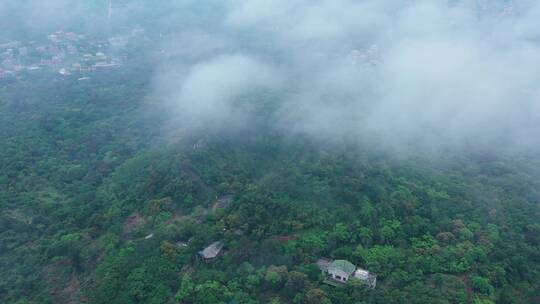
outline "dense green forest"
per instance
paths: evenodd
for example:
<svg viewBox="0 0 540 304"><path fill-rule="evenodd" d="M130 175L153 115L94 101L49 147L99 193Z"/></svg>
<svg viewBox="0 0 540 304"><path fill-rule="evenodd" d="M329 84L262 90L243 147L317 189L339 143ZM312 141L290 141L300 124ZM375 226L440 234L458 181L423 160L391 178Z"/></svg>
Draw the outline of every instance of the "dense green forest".
<svg viewBox="0 0 540 304"><path fill-rule="evenodd" d="M284 133L263 119L259 128L229 131L176 129L167 123L167 112L147 94L149 86L144 72L125 69L80 82L72 79L38 79L1 83L0 98L0 303L417 303L537 303L540 299L540 160L533 155L481 150L432 154L410 153L401 157L376 147L339 142L323 142ZM321 272L314 263L321 257L347 260L378 275L378 286L371 290L355 284L335 287L323 283ZM218 239L224 243L224 254L208 264L196 259L198 251ZM229 206L215 208L216 199L233 197Z"/></svg>

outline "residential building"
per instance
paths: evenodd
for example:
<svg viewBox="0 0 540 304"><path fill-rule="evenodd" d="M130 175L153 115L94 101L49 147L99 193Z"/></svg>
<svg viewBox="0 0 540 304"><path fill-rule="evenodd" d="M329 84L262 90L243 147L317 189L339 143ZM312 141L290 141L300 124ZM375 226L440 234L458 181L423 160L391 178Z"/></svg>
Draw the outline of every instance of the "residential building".
<svg viewBox="0 0 540 304"><path fill-rule="evenodd" d="M333 261L322 257L317 263L317 264L323 273L324 277L324 282L330 285L337 286L345 284L354 281L360 282L370 288L376 288L376 276L368 271L357 267L347 260L335 260Z"/></svg>

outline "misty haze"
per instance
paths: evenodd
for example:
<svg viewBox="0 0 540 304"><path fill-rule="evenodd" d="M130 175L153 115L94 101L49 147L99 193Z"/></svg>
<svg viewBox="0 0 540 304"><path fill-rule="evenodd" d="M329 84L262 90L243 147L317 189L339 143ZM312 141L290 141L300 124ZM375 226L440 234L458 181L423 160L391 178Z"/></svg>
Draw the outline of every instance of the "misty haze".
<svg viewBox="0 0 540 304"><path fill-rule="evenodd" d="M531 0L0 0L0 303L225 303L342 304L375 303L539 303L540 295L540 2Z"/></svg>

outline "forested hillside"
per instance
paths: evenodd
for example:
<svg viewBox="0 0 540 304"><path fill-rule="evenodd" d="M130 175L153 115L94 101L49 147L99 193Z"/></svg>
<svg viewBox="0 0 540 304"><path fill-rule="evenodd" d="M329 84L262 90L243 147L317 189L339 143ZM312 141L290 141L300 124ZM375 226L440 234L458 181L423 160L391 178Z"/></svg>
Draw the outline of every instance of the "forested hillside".
<svg viewBox="0 0 540 304"><path fill-rule="evenodd" d="M496 150L435 153L410 152L400 156L373 146L309 139L271 127L274 122L261 120L261 127L225 131L176 129L165 122L171 117L149 96L147 79L137 72L124 70L96 77L87 82L59 78L51 81L4 82L0 91L0 299L2 303L382 303L537 303L540 299L540 163L537 156ZM347 260L377 275L377 287L371 290L354 284L335 287L325 284L315 262L322 257ZM197 252L216 240L224 242L224 254L208 264L197 258Z"/></svg>

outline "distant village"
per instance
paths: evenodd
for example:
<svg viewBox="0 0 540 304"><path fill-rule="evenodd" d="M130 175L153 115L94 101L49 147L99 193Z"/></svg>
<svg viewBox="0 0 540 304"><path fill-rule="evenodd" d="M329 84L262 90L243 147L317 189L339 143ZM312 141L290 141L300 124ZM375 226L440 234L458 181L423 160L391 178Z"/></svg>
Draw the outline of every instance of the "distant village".
<svg viewBox="0 0 540 304"><path fill-rule="evenodd" d="M120 68L127 61L127 56L124 51L127 43L135 39L141 39L145 34L144 29L133 29L130 34L101 40L89 38L84 35L71 32L57 31L48 35L43 42L30 41L26 42L14 41L0 44L0 78L20 78L39 71L45 71L59 74L64 76L73 74L80 75L79 81L89 79L88 75L94 71Z"/></svg>

